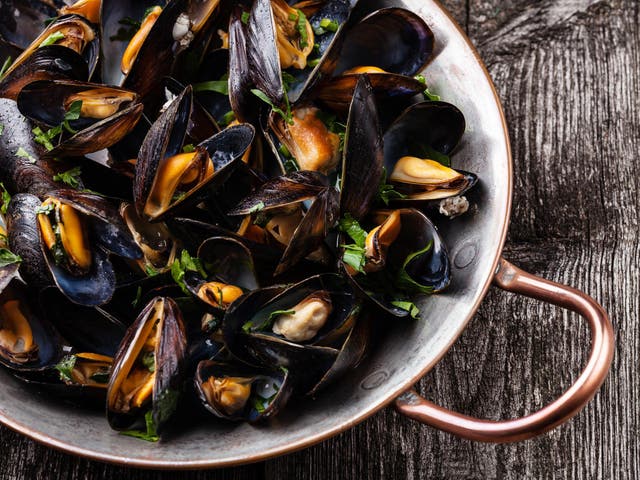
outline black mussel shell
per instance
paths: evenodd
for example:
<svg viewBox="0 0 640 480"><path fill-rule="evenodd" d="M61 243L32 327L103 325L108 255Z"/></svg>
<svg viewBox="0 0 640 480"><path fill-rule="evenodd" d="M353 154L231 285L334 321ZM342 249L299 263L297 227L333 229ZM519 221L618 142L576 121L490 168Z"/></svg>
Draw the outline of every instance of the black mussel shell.
<svg viewBox="0 0 640 480"><path fill-rule="evenodd" d="M216 122L215 118L208 111L200 102L201 95L195 96L195 89L194 91L193 108L187 130L187 138L194 144L198 144L210 138L220 131L220 128ZM169 77L164 80L165 95L169 95L173 98L178 96L184 91L185 85L173 78ZM193 85L194 90L198 85Z"/></svg>
<svg viewBox="0 0 640 480"><path fill-rule="evenodd" d="M435 225L421 211L406 208L398 210L400 214L401 228L398 236L389 247L386 256L386 266L383 271L364 275L355 273L341 262L342 269L352 281L354 286L364 298L369 298L376 307L396 317L408 317L410 312L392 304L401 299L409 300L420 293L437 293L445 289L451 281L451 268L447 249ZM374 226L381 225L393 211L375 211L370 218ZM400 286L400 272L403 268L410 282L414 282L411 288L407 287L405 280ZM424 252L409 261L409 257L418 252ZM349 243L344 238L339 240L342 243Z"/></svg>
<svg viewBox="0 0 640 480"><path fill-rule="evenodd" d="M0 293L0 364L14 371L39 371L55 365L61 359L63 343L61 338L45 317L44 311L40 309L33 291L19 280L16 279ZM21 322L17 326L11 323L16 319Z"/></svg>
<svg viewBox="0 0 640 480"><path fill-rule="evenodd" d="M23 87L32 82L40 80L66 79L86 81L89 76L88 68L84 59L74 51L62 46L52 45L39 48L25 60L6 73L0 82L0 97L16 99Z"/></svg>
<svg viewBox="0 0 640 480"><path fill-rule="evenodd" d="M18 97L18 107L25 116L48 127L58 126L64 122L68 99L73 96L88 91L100 91L105 94L127 98L112 115L102 118L92 118L82 116L78 119L69 121L69 127L76 132L45 155L49 157L70 156L80 156L107 148L118 142L128 134L135 126L141 117L143 109L143 105L137 101L138 97L135 93L118 88L95 84L61 80L33 82L24 87Z"/></svg>
<svg viewBox="0 0 640 480"><path fill-rule="evenodd" d="M39 294L39 302L43 310L48 312L48 319L68 342L73 346L76 351L91 352L112 357L114 356L125 334L127 327L119 320L101 308L86 307L72 303L56 288L47 288Z"/></svg>
<svg viewBox="0 0 640 480"><path fill-rule="evenodd" d="M194 382L196 390L204 407L212 414L223 419L233 421L248 421L253 423L273 417L284 408L290 397L292 390L288 372L283 369L279 370L257 369L235 364L229 364L212 361L204 361L199 364ZM244 405L235 412L225 411L223 407L212 402L208 393L210 387L206 384L212 377L216 379L229 379L242 380L244 388L248 389Z"/></svg>
<svg viewBox="0 0 640 480"><path fill-rule="evenodd" d="M340 209L342 217L347 213L357 220L362 219L369 211L377 196L377 187L380 183L383 173L383 164L384 156L382 139L375 100L368 75L364 75L359 78L351 104L345 139L345 150L343 159L340 201Z"/></svg>
<svg viewBox="0 0 640 480"><path fill-rule="evenodd" d="M107 395L107 416L111 427L117 430L130 429L145 413L144 409L148 407L152 411L152 416L157 432L161 433L164 427L177 408L178 398L181 391L184 372L187 347L186 334L181 312L174 300L169 298L155 297L142 311L135 322L128 330L115 358ZM121 383L124 381L134 367L142 348L155 324L155 314L157 308L161 308L162 320L154 355L153 388L150 405L147 400L140 408L122 409L117 406Z"/></svg>
<svg viewBox="0 0 640 480"><path fill-rule="evenodd" d="M28 194L16 194L12 198L7 211L7 229L8 241L10 250L22 259L19 269L20 275L33 288L37 290L53 284L53 282L40 246L40 233L37 218L36 209L41 206L41 201L38 197Z"/></svg>
<svg viewBox="0 0 640 480"><path fill-rule="evenodd" d="M247 49L247 33L242 20L242 10L238 8L232 12L229 27L229 79L228 83L229 95L228 99L232 110L239 121L256 122L256 100L250 91L253 85L252 70L249 61Z"/></svg>
<svg viewBox="0 0 640 480"><path fill-rule="evenodd" d="M434 47L434 38L433 33L420 16L408 10L400 8L384 8L370 14L359 22L347 33L336 69L336 73L340 74L346 70L361 66L374 66L391 73L412 77L421 71L432 58Z"/></svg>
<svg viewBox="0 0 640 480"><path fill-rule="evenodd" d="M0 22L0 37L14 44L22 49L27 48L41 33L46 20L57 15L56 9L42 2L35 2L24 0L0 1L0 18L2 18L2 22Z"/></svg>

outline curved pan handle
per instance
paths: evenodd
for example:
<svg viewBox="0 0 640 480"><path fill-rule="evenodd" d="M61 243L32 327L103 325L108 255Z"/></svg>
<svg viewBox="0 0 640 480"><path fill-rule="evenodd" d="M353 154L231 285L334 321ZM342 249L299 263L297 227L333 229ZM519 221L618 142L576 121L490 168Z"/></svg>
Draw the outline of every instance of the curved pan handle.
<svg viewBox="0 0 640 480"><path fill-rule="evenodd" d="M494 284L502 289L547 302L574 311L589 320L592 337L592 344L590 357L586 367L574 384L559 398L549 405L537 412L522 418L504 421L481 420L444 409L424 399L412 390L396 399L395 406L400 413L428 425L470 440L499 443L523 440L542 434L567 421L579 412L594 396L606 377L613 357L614 345L613 327L604 309L587 295L575 289L536 277L521 270L503 259L500 259L499 266L494 278Z"/></svg>

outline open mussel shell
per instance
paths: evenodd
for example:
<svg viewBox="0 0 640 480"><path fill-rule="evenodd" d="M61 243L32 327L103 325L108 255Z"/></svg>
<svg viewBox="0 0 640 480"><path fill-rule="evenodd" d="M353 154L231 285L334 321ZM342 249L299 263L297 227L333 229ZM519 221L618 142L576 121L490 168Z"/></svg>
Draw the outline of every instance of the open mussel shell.
<svg viewBox="0 0 640 480"><path fill-rule="evenodd" d="M435 225L421 212L415 209L404 208L395 211L385 210L373 212L369 218L372 225L377 226L381 225L396 211L399 215L400 228L391 244L385 247L384 260L384 269L378 272L356 273L341 262L342 269L362 296L371 300L373 304L383 311L396 317L407 317L410 312L394 305L400 299L408 300L419 293L437 293L445 289L451 281L451 269L448 251ZM400 273L403 269L407 278L400 279ZM407 280L412 284L407 288ZM340 243L348 243L341 239ZM414 257L418 252L422 253Z"/></svg>
<svg viewBox="0 0 640 480"><path fill-rule="evenodd" d="M91 193L67 189L49 192L48 196L70 205L83 214L90 218L92 228L95 241L107 251L123 258L134 260L141 259L144 254L136 242L119 211L118 207L110 199Z"/></svg>
<svg viewBox="0 0 640 480"><path fill-rule="evenodd" d="M86 307L72 303L56 288L46 288L39 294L39 302L43 310L48 311L48 319L68 342L73 346L76 351L91 352L102 355L113 357L125 335L127 327L119 320L100 308Z"/></svg>
<svg viewBox="0 0 640 480"><path fill-rule="evenodd" d="M107 418L113 429L122 430L132 428L150 409L156 428L159 434L177 408L178 399L182 386L187 346L186 335L181 312L174 300L168 298L156 297L148 303L135 322L128 330L115 358L107 395Z"/></svg>
<svg viewBox="0 0 640 480"><path fill-rule="evenodd" d="M282 274L320 247L337 218L339 208L337 191L329 185L329 179L319 172L307 171L299 171L268 181L227 214L234 216L245 216L259 212L269 215L272 211L288 207L295 207L297 203L301 209L302 202L313 201L295 228L288 241L275 274Z"/></svg>
<svg viewBox="0 0 640 480"><path fill-rule="evenodd" d="M34 81L40 80L65 79L87 80L89 75L87 65L84 59L74 51L62 46L52 45L38 48L30 56L4 75L0 83L0 97L13 99L15 100L24 86Z"/></svg>
<svg viewBox="0 0 640 480"><path fill-rule="evenodd" d="M374 66L389 72L411 77L420 72L432 58L434 47L434 38L433 33L420 16L408 10L400 8L383 8L368 15L349 30L345 39L335 72L339 74L355 67Z"/></svg>
<svg viewBox="0 0 640 480"><path fill-rule="evenodd" d="M59 18L50 24L13 63L6 72L0 86L0 97L15 98L24 85L37 80L59 78L72 78L80 80L87 80L92 74L98 61L99 53L99 39L97 33L85 18L76 15L66 15Z"/></svg>
<svg viewBox="0 0 640 480"><path fill-rule="evenodd" d="M259 288L256 271L252 254L248 248L238 241L231 238L215 237L204 241L198 250L197 256L206 270L208 277L203 279L198 272L185 272L184 282L191 293L199 299L212 311L219 314L223 313L228 305L244 292L248 292ZM232 294L231 298L225 299L223 293L224 286L229 287ZM209 298L208 293L212 293L214 298ZM216 295L216 286L219 290ZM212 287L207 289L208 284Z"/></svg>
<svg viewBox="0 0 640 480"><path fill-rule="evenodd" d="M454 151L464 133L466 124L464 116L460 110L449 103L438 101L417 103L405 110L393 123L386 132L384 136L384 155L385 167L389 178L393 177L399 160L404 157L415 157L421 159L435 159L438 154L449 155ZM444 189L444 193L440 194L437 190L426 196L409 190L421 187L419 179L414 180L416 187L411 183L400 182L397 190L403 192L407 187L407 198L394 201L435 200L463 194L477 183L477 176L472 173L460 171L457 183ZM388 183L396 183L392 179Z"/></svg>
<svg viewBox="0 0 640 480"><path fill-rule="evenodd" d="M44 311L40 309L32 291L21 281L14 279L0 294L0 364L14 371L39 371L56 364L60 358L63 344L61 338L45 317Z"/></svg>
<svg viewBox="0 0 640 480"><path fill-rule="evenodd" d="M142 145L136 166L136 176L134 184L134 198L138 214L154 221L160 220L176 210L185 207L198 200L204 188L217 182L224 182L250 146L255 135L255 129L250 124L242 124L230 127L194 147L195 152L192 161L201 161L203 170L196 184L180 195L176 195L180 184L180 178L176 179L167 176L176 173L168 167L168 161L175 158L182 152L192 108L192 91L190 86L174 99L164 112L152 126ZM174 186L174 191L159 190L159 183L167 183ZM181 170L178 174L186 172Z"/></svg>
<svg viewBox="0 0 640 480"><path fill-rule="evenodd" d="M32 82L23 88L17 99L19 109L23 115L40 124L50 127L61 125L65 120L65 115L74 102L82 102L78 119L68 121L69 128L74 131L69 138L65 139L51 151L46 154L51 157L65 156L80 156L107 148L118 142L132 130L142 115L143 105L139 103L137 94L123 89L96 84L62 80Z"/></svg>
<svg viewBox="0 0 640 480"><path fill-rule="evenodd" d="M191 115L187 129L187 137L194 144L198 144L210 138L221 130L215 119L199 101L200 96L194 95ZM169 77L164 79L165 96L168 101L180 95L185 89L185 85L173 78ZM226 110L225 113L230 110Z"/></svg>
<svg viewBox="0 0 640 480"><path fill-rule="evenodd" d="M292 387L287 369L273 370L253 369L245 365L223 363L215 361L202 361L198 366L196 375L194 380L197 393L204 407L215 416L229 421L248 421L253 423L270 418L276 415L284 408L292 392Z"/></svg>
<svg viewBox="0 0 640 480"><path fill-rule="evenodd" d="M223 323L223 331L225 343L232 354L243 361L269 368L280 367L287 368L296 380L297 389L306 393L317 385L334 364L360 313L360 304L346 280L337 274L325 274L310 278L290 287L272 287L252 292L239 301L228 311ZM298 315L307 315L306 305L313 305L313 317L295 319L300 324L278 325L278 318L288 314L296 315L295 308L299 308ZM321 310L324 323L315 323ZM294 339L308 338L296 342Z"/></svg>
<svg viewBox="0 0 640 480"><path fill-rule="evenodd" d="M416 95L424 91L425 85L419 80L413 77L385 72L367 72L368 76L377 99L396 102L402 99ZM347 111L355 90L360 74L356 73L348 73L336 77L319 86L317 92L317 99L333 110L339 112Z"/></svg>

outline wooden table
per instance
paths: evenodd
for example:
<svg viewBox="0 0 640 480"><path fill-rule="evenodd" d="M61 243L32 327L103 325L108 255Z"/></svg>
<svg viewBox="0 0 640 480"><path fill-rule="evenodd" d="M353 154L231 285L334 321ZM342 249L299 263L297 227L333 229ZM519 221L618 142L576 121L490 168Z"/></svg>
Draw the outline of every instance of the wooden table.
<svg viewBox="0 0 640 480"><path fill-rule="evenodd" d="M590 405L567 425L537 439L512 445L486 445L462 440L406 420L389 408L344 434L311 449L265 463L225 471L166 473L131 470L78 459L46 448L0 427L0 478L54 479L101 478L140 479L336 479L403 479L567 478L578 479L640 478L640 367L639 286L640 181L637 173L640 131L640 3L636 0L448 0L444 2L477 45L497 85L509 122L515 162L515 194L512 224L505 256L528 271L584 290L600 301L610 314L616 327L617 347L612 373ZM572 315L532 301L493 290L475 318L444 360L420 384L421 393L447 407L485 418L507 418L531 413L560 394L576 377L589 349L588 329Z"/></svg>

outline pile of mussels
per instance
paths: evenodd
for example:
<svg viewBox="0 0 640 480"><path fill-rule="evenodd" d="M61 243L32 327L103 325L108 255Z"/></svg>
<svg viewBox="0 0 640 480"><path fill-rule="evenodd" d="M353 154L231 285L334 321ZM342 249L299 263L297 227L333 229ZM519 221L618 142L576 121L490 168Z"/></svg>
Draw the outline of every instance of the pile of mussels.
<svg viewBox="0 0 640 480"><path fill-rule="evenodd" d="M167 1L82 0L72 5L32 0L0 0L0 100L0 180L4 226L0 256L0 363L27 384L80 404L105 404L111 427L153 440L188 401L224 420L256 422L276 415L292 396L313 395L363 360L373 327L394 318L419 317L415 295L439 293L451 282L447 248L428 215L455 216L469 207L463 194L477 183L476 175L450 168L449 157L466 129L462 112L431 94L420 72L433 56L435 38L423 20L409 10L356 0L308 0L295 4L281 0L173 0Z"/></svg>

